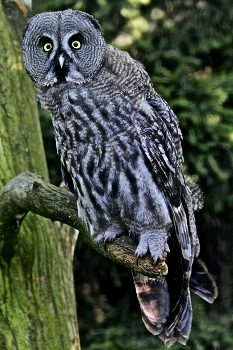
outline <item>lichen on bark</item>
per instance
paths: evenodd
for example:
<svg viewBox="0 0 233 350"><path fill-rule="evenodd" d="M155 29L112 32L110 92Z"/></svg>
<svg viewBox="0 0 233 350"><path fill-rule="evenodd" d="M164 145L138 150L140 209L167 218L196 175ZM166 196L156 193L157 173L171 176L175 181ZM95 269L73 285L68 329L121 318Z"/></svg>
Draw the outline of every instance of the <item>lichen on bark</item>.
<svg viewBox="0 0 233 350"><path fill-rule="evenodd" d="M76 350L80 349L73 281L72 258L71 250L76 238L75 230L29 212L18 231L16 221L10 223L7 230L0 226L0 350L8 350L45 349ZM32 84L23 67L19 34L17 27L19 18L25 22L23 15L17 7L16 2L0 2L0 150L0 189L12 178L22 172L28 170L41 174L48 182L48 175L38 116L35 96ZM3 212L0 222L4 220L5 216Z"/></svg>

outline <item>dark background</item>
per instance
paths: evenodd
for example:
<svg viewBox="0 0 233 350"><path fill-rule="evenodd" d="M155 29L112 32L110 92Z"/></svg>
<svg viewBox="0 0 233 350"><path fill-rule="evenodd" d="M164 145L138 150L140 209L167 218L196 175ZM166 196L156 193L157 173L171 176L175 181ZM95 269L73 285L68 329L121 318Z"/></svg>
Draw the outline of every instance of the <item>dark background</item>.
<svg viewBox="0 0 233 350"><path fill-rule="evenodd" d="M102 27L106 42L128 51L132 56L143 64L150 75L156 91L165 98L178 116L183 135L183 149L185 161L185 171L195 179L204 192L205 204L204 209L196 214L197 227L201 243L201 257L216 280L220 294L213 305L209 305L192 294L194 317L190 339L185 347L178 344L171 349L204 350L233 350L233 344L233 295L232 291L233 277L233 261L232 257L233 241L233 86L233 11L232 0L177 0L173 1L161 0L82 0L77 1L43 0L33 2L32 15L40 12L63 10L70 8L88 12L98 19ZM165 348L160 341L146 330L142 322L130 272L106 259L89 247L84 237L80 237L77 244L74 267L78 314L82 349L97 350L123 349L128 350L161 350ZM48 114L40 109L41 123L51 182L57 185L61 182L60 164L56 151L52 123Z"/></svg>

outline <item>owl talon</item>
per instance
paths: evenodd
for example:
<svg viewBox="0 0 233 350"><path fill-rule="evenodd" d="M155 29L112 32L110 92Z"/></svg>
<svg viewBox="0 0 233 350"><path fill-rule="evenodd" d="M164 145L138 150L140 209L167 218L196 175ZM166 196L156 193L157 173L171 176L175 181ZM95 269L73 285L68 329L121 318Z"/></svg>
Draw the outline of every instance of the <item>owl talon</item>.
<svg viewBox="0 0 233 350"><path fill-rule="evenodd" d="M138 253L136 260L136 265L138 266L139 255Z"/></svg>
<svg viewBox="0 0 233 350"><path fill-rule="evenodd" d="M168 244L166 242L165 247L165 251L166 253L170 253L170 250Z"/></svg>
<svg viewBox="0 0 233 350"><path fill-rule="evenodd" d="M104 241L104 248L106 252L107 247L106 247L108 239L109 238L105 238Z"/></svg>

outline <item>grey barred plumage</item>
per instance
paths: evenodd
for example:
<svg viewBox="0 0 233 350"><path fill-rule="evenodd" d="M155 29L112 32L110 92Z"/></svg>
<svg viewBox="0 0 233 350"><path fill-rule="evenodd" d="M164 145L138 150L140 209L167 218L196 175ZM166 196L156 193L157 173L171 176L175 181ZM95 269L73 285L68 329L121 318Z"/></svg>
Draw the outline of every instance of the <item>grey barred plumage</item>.
<svg viewBox="0 0 233 350"><path fill-rule="evenodd" d="M169 270L168 275L162 277L157 281L152 281L146 277L133 273L135 285L141 308L143 321L150 332L159 336L168 347L177 341L185 345L191 329L192 313L190 289L211 303L217 295L215 284L209 276L205 267L197 258L200 249L197 235L193 210L198 208L200 192L191 180L188 185L182 172L183 159L181 143L182 137L177 118L167 103L155 91L148 75L141 64L131 58L129 54L105 43L99 23L91 16L82 12L69 10L61 12L39 14L31 19L25 29L22 43L24 60L27 72L36 84L38 99L43 107L50 112L54 127L57 151L61 161L63 179L67 188L77 196L78 214L98 240L111 240L122 234L130 234L139 242L135 253L137 257L149 253L156 261L166 259Z"/></svg>

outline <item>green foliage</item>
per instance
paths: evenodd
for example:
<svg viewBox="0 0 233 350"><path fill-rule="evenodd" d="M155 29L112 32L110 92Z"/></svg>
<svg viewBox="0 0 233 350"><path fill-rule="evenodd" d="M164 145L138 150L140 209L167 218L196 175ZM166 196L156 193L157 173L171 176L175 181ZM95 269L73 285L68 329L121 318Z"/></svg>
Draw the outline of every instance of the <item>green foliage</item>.
<svg viewBox="0 0 233 350"><path fill-rule="evenodd" d="M231 311L233 303L231 276L233 275L233 265L231 249L233 245L233 222L232 218L233 206L233 48L233 33L232 29L233 9L231 0L186 0L182 1L148 0L124 0L112 1L108 0L40 1L33 11L62 10L68 7L91 13L101 24L106 41L128 51L136 59L142 62L150 75L156 91L165 98L178 116L183 135L183 147L186 172L192 175L202 187L205 197L205 208L196 215L198 231L201 243L201 255L211 272L216 276L219 289L219 299L210 308L194 297L194 320L191 336L186 349L205 350L213 349L226 350L233 348ZM76 271L77 294L83 349L165 349L157 338L150 335L145 329L140 319L138 306L129 275L122 269L109 262L105 263L102 258L88 249L85 241L81 240L77 250L77 258L80 264ZM60 182L60 172L56 172L51 147L48 147L48 156L51 161L50 176L56 184ZM50 144L51 133L46 135L44 130L44 137ZM47 117L43 116L44 123L48 131ZM179 345L174 345L173 350L184 348ZM81 264L84 254L86 260Z"/></svg>

